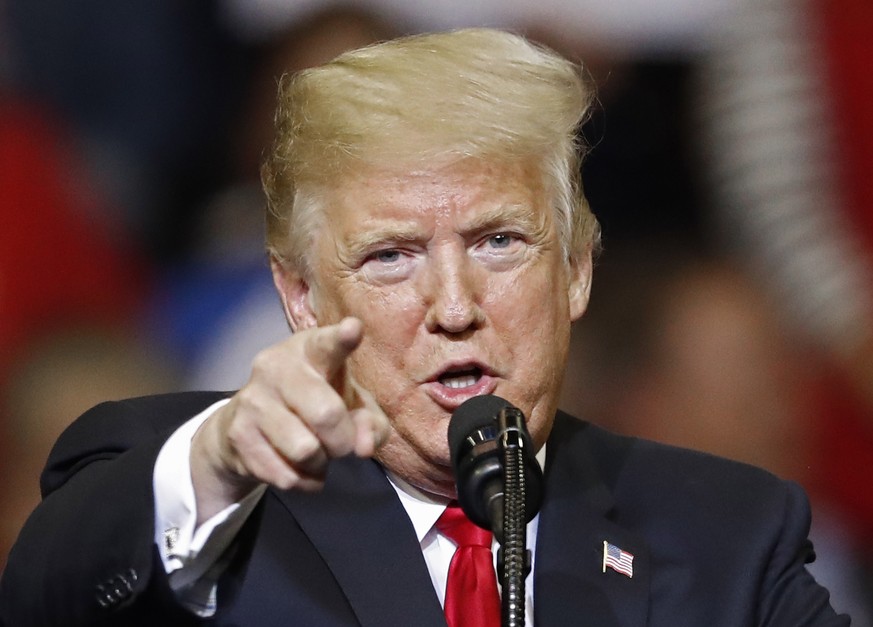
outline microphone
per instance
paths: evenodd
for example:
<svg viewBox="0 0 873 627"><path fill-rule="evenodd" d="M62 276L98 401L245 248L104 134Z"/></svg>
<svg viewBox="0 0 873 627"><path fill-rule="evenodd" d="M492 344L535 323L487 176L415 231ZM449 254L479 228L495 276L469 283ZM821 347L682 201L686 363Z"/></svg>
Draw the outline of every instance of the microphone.
<svg viewBox="0 0 873 627"><path fill-rule="evenodd" d="M524 473L523 494L526 522L530 521L538 511L542 500L542 472L536 459L532 440L527 430L522 412L507 401L493 394L469 398L454 411L448 427L448 441L452 466L455 478L459 504L469 519L479 526L492 531L503 544L503 519L506 472L503 453L509 446L521 455L521 469Z"/></svg>

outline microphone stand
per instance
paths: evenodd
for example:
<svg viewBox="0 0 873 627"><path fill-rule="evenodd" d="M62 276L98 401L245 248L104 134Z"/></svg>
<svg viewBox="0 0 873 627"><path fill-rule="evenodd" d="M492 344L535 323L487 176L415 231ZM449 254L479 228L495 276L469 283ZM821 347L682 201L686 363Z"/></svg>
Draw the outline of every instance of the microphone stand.
<svg viewBox="0 0 873 627"><path fill-rule="evenodd" d="M535 457L534 444L526 429L524 414L499 396L483 395L469 399L454 411L448 430L448 437L460 505L470 520L481 527L492 531L500 546L497 557L497 574L502 587L502 627L525 627L525 579L531 570L532 560L526 545L526 525L539 509L543 496L543 473Z"/></svg>
<svg viewBox="0 0 873 627"><path fill-rule="evenodd" d="M492 520L503 522L496 531L501 542L498 552L498 571L502 587L502 627L525 627L525 580L531 569L531 556L526 547L527 497L526 475L524 464L524 448L527 444L522 436L524 419L520 411L511 407L502 409L498 416L499 432L498 449L503 461L504 494L502 512Z"/></svg>

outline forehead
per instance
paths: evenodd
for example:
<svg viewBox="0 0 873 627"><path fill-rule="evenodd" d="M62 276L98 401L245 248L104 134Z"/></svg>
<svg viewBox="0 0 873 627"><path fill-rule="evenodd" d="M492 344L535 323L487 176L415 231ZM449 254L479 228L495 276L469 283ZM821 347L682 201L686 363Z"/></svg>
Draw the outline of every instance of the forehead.
<svg viewBox="0 0 873 627"><path fill-rule="evenodd" d="M542 216L550 205L546 196L539 170L525 163L487 163L478 161L457 163L450 166L410 170L372 170L346 178L329 192L325 209L329 222L336 226L347 220L353 220L357 228L364 228L384 221L429 222L447 220L488 221L515 216L516 218Z"/></svg>

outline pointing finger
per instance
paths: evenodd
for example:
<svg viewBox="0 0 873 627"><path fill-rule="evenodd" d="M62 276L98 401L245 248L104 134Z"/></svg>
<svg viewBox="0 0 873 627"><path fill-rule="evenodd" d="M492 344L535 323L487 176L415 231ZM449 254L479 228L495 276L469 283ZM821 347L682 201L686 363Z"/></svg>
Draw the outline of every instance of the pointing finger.
<svg viewBox="0 0 873 627"><path fill-rule="evenodd" d="M363 335L363 324L356 318L348 317L333 325L312 329L304 348L305 357L313 367L333 383L336 375L341 373L346 359L359 345Z"/></svg>

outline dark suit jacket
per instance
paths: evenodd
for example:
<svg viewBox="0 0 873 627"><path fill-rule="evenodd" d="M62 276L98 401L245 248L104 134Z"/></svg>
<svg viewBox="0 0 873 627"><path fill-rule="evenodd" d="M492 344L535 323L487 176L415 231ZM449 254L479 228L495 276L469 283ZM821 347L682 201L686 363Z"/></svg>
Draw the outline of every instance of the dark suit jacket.
<svg viewBox="0 0 873 627"><path fill-rule="evenodd" d="M544 504L540 516L534 572L534 603L536 626L706 627L844 625L849 621L830 610L827 592L816 584L803 565L813 557L808 541L809 507L800 488L747 465L612 434L559 412L547 449ZM0 614L8 627L90 625L183 625L200 623L175 604L153 544L152 466L162 444L175 427L217 399L218 394L192 392L103 404L88 412L63 434L51 455L41 482L45 497L25 527L11 555L0 588ZM411 524L377 463L348 457L332 464L324 492L311 494L269 490L239 536L233 557L219 585L217 616L208 625L267 627L274 625L337 625L445 627L444 619ZM632 578L601 567L604 539L634 555Z"/></svg>

